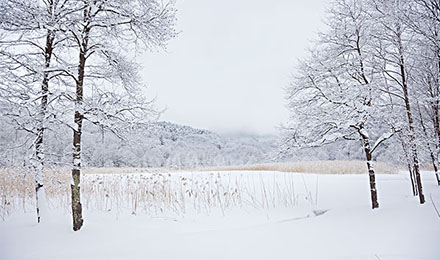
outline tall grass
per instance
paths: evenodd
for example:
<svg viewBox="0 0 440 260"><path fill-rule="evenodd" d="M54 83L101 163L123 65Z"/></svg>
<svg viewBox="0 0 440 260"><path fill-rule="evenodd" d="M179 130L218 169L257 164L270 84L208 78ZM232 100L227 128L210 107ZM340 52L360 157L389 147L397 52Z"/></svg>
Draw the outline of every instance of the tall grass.
<svg viewBox="0 0 440 260"><path fill-rule="evenodd" d="M154 173L122 174L82 174L81 192L83 208L87 210L110 211L119 214L125 213L155 215L181 215L189 213L209 214L213 211L219 211L224 214L229 210L236 208L246 208L267 209L275 207L294 207L299 202L314 203L311 193L305 194L296 192L297 186L294 174L278 173L273 176L265 174L251 174L208 172L198 173L163 173L158 172ZM0 216L4 219L16 210L34 211L34 179L28 174L20 174L15 171L1 171L0 176L1 203ZM70 211L70 175L65 171L51 171L46 173L46 183L45 187L49 208L63 208L66 212Z"/></svg>
<svg viewBox="0 0 440 260"><path fill-rule="evenodd" d="M336 160L334 161L303 161L297 162L275 163L271 163L237 166L215 167L202 168L198 170L217 171L230 171L234 170L241 171L245 170L248 171L275 171L286 172L309 173L332 174L358 174L369 173L365 161L341 161ZM382 162L375 162L374 166L376 173L387 174L397 174L399 169L399 168L393 165Z"/></svg>
<svg viewBox="0 0 440 260"><path fill-rule="evenodd" d="M260 209L265 209L273 207L293 207L302 202L313 204L318 204L318 176L313 183L307 182L302 175L294 175L290 172L331 173L337 174L364 173L367 168L362 161L311 161L307 162L279 163L232 167L220 167L199 169L199 171L186 172L170 169L114 168L91 168L83 170L81 187L83 207L87 210L110 211L120 213L159 215L160 214L184 214L191 212L209 214L212 210L217 210L223 213L233 208L250 207ZM29 211L34 211L34 179L32 173L23 170L13 169L1 169L0 174L0 218L4 219L13 212L18 210ZM70 171L66 169L53 169L45 171L45 190L50 208L63 208L66 212L70 211ZM376 163L376 172L383 173L396 173L398 168L382 163ZM277 171L271 174L266 174L261 171ZM260 171L254 173L242 171Z"/></svg>

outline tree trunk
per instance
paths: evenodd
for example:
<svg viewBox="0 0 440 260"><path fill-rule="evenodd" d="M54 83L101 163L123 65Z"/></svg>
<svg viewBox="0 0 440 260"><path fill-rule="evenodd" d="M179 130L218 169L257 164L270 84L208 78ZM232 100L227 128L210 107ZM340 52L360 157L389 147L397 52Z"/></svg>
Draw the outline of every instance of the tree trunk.
<svg viewBox="0 0 440 260"><path fill-rule="evenodd" d="M76 84L76 96L75 105L74 122L76 126L73 132L73 151L72 155L73 159L72 178L71 190L72 192L72 206L73 228L74 232L78 230L83 226L82 207L80 200L80 192L81 148L81 144L82 126L84 117L82 113L83 92L86 58L87 53L88 37L90 29L85 26L83 32L79 55L78 76ZM86 20L88 13L87 7L84 11L84 19Z"/></svg>
<svg viewBox="0 0 440 260"><path fill-rule="evenodd" d="M377 197L377 192L375 178L375 174L372 160L372 156L370 144L368 135L362 127L357 129L362 139L364 145L364 149L365 153L367 166L368 170L370 185L370 191L371 197L372 209L379 208L379 205Z"/></svg>
<svg viewBox="0 0 440 260"><path fill-rule="evenodd" d="M71 190L72 192L72 208L73 226L73 230L76 231L80 229L83 225L82 210L82 206L80 200L80 180L81 158L81 146L82 124L83 119L80 111L80 107L82 99L82 85L77 87L77 91L76 110L74 116L74 120L76 128L73 132L73 151L72 155L73 159L72 178Z"/></svg>
<svg viewBox="0 0 440 260"><path fill-rule="evenodd" d="M413 166L414 174L415 176L418 193L420 203L422 204L426 201L425 200L422 187L419 162L416 142L415 137L415 133L413 124L414 124L408 96L407 89L408 88L404 87L404 94L406 110L408 120L409 134L409 147L411 154Z"/></svg>
<svg viewBox="0 0 440 260"><path fill-rule="evenodd" d="M422 187L419 162L416 142L413 117L409 99L408 87L406 79L405 64L403 56L403 49L400 38L399 36L399 43L400 65L400 75L402 80L401 84L403 93L408 124L409 147L411 154L413 164L413 168L415 176L418 192L420 204L424 204L425 200Z"/></svg>
<svg viewBox="0 0 440 260"><path fill-rule="evenodd" d="M430 156L435 158L437 162L437 169L434 168L436 175L437 183L440 187L440 177L438 171L438 157L440 145L440 112L439 114L440 106L439 102L440 88L440 48L437 47L436 51L437 61L437 76L435 79L435 86L434 91L431 91L432 96L431 96L434 101L432 103L432 107L434 114L432 119L434 124L435 134L437 138L437 142L436 147L435 154L430 154L432 155Z"/></svg>
<svg viewBox="0 0 440 260"><path fill-rule="evenodd" d="M363 123L357 129L363 141L366 160L369 177L370 187L370 193L371 197L372 209L379 208L379 205L377 197L377 193L374 168L372 160L372 153L370 145L368 133L365 131ZM360 42L360 36L357 32L356 48L358 55L359 59L359 63L361 70L361 76L364 83L364 86L369 88L369 94L370 94L369 98L365 101L364 105L371 107L372 103L371 102L371 87L367 78L364 67Z"/></svg>
<svg viewBox="0 0 440 260"><path fill-rule="evenodd" d="M435 158L434 152L431 146L431 143L428 141L427 144L428 152L429 152L435 175L436 176L437 184L440 185L440 181L437 163L436 156ZM429 140L431 139L429 136L426 128L424 122L420 107L419 103L418 106L418 108L420 120L420 122L424 135L427 140Z"/></svg>
<svg viewBox="0 0 440 260"><path fill-rule="evenodd" d="M72 192L72 208L73 226L73 230L76 231L80 229L83 225L82 210L82 206L80 200L80 181L81 159L81 146L82 124L83 118L80 112L80 108L82 99L82 85L77 84L77 98L75 108L74 121L76 128L73 132L73 151L72 155L73 159L72 178L71 190Z"/></svg>
<svg viewBox="0 0 440 260"><path fill-rule="evenodd" d="M72 158L73 156L72 181L71 187L72 195L72 208L73 226L73 230L76 231L80 229L83 225L82 210L82 206L80 200L80 181L81 159L81 142L82 130L83 116L81 113L81 108L83 97L83 81L84 69L84 54L82 51L80 54L80 63L78 71L79 73L79 77L76 88L76 97L74 118L74 122L76 127L73 131L73 149Z"/></svg>
<svg viewBox="0 0 440 260"><path fill-rule="evenodd" d="M35 143L35 164L34 166L35 174L36 207L37 219L39 224L41 220L41 215L47 215L45 211L47 211L46 207L47 202L46 201L44 187L44 177L43 173L44 167L44 153L43 146L45 127L44 122L46 117L48 101L49 85L49 72L46 70L49 68L53 50L53 44L55 36L53 31L48 30L46 35L45 58L45 62L44 66L45 70L43 73L43 78L41 88L41 94L40 109L38 119L37 135Z"/></svg>
<svg viewBox="0 0 440 260"><path fill-rule="evenodd" d="M408 154L406 145L402 138L399 138L400 143L401 143L404 155L407 162L407 166L409 173L410 177L413 196L418 196L417 187L414 179L414 172L411 165L412 164Z"/></svg>
<svg viewBox="0 0 440 260"><path fill-rule="evenodd" d="M440 178L438 170L438 155L439 151L440 143L440 133L439 116L438 105L433 105L432 110L433 108L434 114L432 119L434 126L435 134L437 138L437 143L435 146L435 151L430 151L431 155L431 159L433 163L434 168L438 185L440 186ZM437 162L437 164L434 163L435 162ZM435 102L438 103L438 101Z"/></svg>
<svg viewBox="0 0 440 260"><path fill-rule="evenodd" d="M431 150L430 148L429 150L431 159L433 167L437 182L437 186L438 184L440 187L440 178L438 170L437 162L436 162L434 154Z"/></svg>

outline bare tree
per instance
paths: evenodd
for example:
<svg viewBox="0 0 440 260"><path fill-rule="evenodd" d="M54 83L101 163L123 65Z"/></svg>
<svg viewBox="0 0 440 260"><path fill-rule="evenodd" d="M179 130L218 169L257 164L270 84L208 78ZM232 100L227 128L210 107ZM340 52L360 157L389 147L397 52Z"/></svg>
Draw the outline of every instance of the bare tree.
<svg viewBox="0 0 440 260"><path fill-rule="evenodd" d="M2 79L8 84L1 85L2 98L8 105L2 110L20 129L35 137L33 161L36 174L37 212L40 208L39 203L44 193L43 182L44 152L43 148L45 132L48 128L48 121L66 125L73 130L72 207L74 230L79 230L83 222L80 198L81 139L83 120L87 120L118 135L126 128L135 123L144 123L158 116L151 99L147 99L142 92L143 85L138 78L138 66L135 61L136 54L146 49L164 48L168 40L174 37L175 11L173 2L164 3L156 0L138 0L134 1L118 0L51 0L31 1L12 0L0 3L2 14L0 31L1 41L1 67L9 69L1 72ZM74 110L74 125L66 121L66 111ZM78 62L71 62L77 54ZM49 88L49 81L55 84ZM7 109L13 107L19 109Z"/></svg>
<svg viewBox="0 0 440 260"><path fill-rule="evenodd" d="M419 87L418 100L417 107L419 111L419 118L425 140L424 145L426 145L429 151L429 155L436 177L438 186L440 183L439 162L440 136L440 2L435 0L417 0L408 6L408 10L404 13L406 18L403 21L415 35L414 41L419 48L416 49L417 55L416 65L412 74L412 79Z"/></svg>
<svg viewBox="0 0 440 260"><path fill-rule="evenodd" d="M288 101L292 117L288 139L298 145L319 146L338 140L359 140L364 152L369 175L372 209L379 207L373 163L373 154L377 147L392 136L395 132L389 127L383 127L386 123L383 106L384 102L383 94L380 89L381 78L372 55L372 45L370 36L373 24L368 14L367 7L363 1L339 0L333 2L333 6L329 10L328 23L330 30L319 35L319 40L307 60L300 65L299 72L288 89ZM370 141L376 139L375 144Z"/></svg>
<svg viewBox="0 0 440 260"><path fill-rule="evenodd" d="M66 19L70 11L75 10L74 6L67 0L45 0L39 1L12 0L1 2L0 7L1 17L0 29L3 33L0 43L1 45L0 54L2 61L2 80L5 85L2 89L1 97L12 109L5 113L11 118L19 130L23 131L32 136L33 153L30 162L33 167L35 179L36 201L37 221L41 220L40 216L45 204L44 179L43 171L45 166L44 136L48 127L48 123L54 111L48 111L49 103L57 97L50 97L49 81L54 80L58 75L52 71L54 49L62 47L64 38L58 36L66 28Z"/></svg>
<svg viewBox="0 0 440 260"><path fill-rule="evenodd" d="M415 117L413 105L411 101L411 97L412 93L415 89L414 83L411 79L411 72L415 65L415 48L417 48L413 40L413 33L403 21L407 10L409 1L373 1L374 12L371 13L373 17L377 22L375 27L377 31L372 35L375 39L376 45L376 57L381 64L381 68L386 82L386 93L390 94L396 101L395 102L402 104L407 123L405 129L407 133L408 140L408 147L417 186L419 199L421 204L425 203L420 173L420 164L419 155L417 147L417 138Z"/></svg>
<svg viewBox="0 0 440 260"><path fill-rule="evenodd" d="M69 30L73 44L78 54L77 70L74 74L66 73L75 81L75 89L72 98L74 105L73 146L72 190L72 204L73 226L74 231L81 229L83 222L80 198L81 143L83 127L83 120L89 119L96 124L102 124L103 120L112 119L124 121L123 118L138 118L136 111L140 113L151 112L151 104L140 99L132 99L140 92L135 90L140 87L136 82L131 81L135 65L123 57L135 49L140 50L160 47L164 47L167 41L174 36L175 11L172 1L164 5L162 1L148 0L138 0L134 1L116 0L109 1L103 0L83 0L80 14L75 17L75 23ZM96 100L96 94L103 98L98 106L87 106L93 103L87 103L87 96L92 96L91 100ZM122 100L127 101L124 108L107 110L113 108L112 101L120 102ZM122 87L119 91L113 88L115 84L109 84L116 76L120 79L118 83ZM106 81L110 86L107 91L101 91L98 87ZM122 92L128 98L121 98Z"/></svg>

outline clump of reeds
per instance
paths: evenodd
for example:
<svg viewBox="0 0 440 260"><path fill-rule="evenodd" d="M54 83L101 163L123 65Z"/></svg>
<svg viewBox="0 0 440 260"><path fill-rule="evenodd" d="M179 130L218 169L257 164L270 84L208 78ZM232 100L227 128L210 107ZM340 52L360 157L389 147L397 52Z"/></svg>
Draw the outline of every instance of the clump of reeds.
<svg viewBox="0 0 440 260"><path fill-rule="evenodd" d="M125 174L83 174L81 186L82 203L85 210L108 211L123 213L156 215L163 214L175 214L180 215L192 212L208 214L215 210L219 210L224 214L229 210L236 208L249 208L266 209L276 207L294 207L300 200L309 203L317 203L311 192L302 188L303 184L296 185L295 175L287 173L275 173L271 176L264 174L244 174L211 172L195 173L173 173L151 172L149 173ZM30 173L11 170L2 170L0 174L0 192L1 200L0 215L3 219L15 210L34 211L34 179ZM70 176L68 171L62 170L57 171L52 170L45 173L46 179L45 190L49 208L61 208L70 211ZM307 187L306 183L303 179L304 186Z"/></svg>
<svg viewBox="0 0 440 260"><path fill-rule="evenodd" d="M296 162L274 163L257 164L237 166L217 167L211 167L199 169L199 170L216 171L230 171L234 170L241 171L275 171L286 172L309 173L332 174L358 174L369 173L365 161L344 161L336 160L332 161L328 160L326 161L304 161ZM376 173L385 174L398 174L398 167L382 162L375 162L374 165Z"/></svg>

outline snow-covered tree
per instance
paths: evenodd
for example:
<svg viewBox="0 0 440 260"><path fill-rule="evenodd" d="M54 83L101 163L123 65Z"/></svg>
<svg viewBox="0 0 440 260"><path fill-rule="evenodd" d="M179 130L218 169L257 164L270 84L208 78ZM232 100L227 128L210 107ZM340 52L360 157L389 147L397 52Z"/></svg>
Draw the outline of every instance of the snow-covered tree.
<svg viewBox="0 0 440 260"><path fill-rule="evenodd" d="M134 124L145 123L158 116L153 106L152 100L145 97L142 90L143 85L139 79L139 65L135 62L136 54L147 49L164 48L168 40L175 36L175 10L173 1L139 0L134 1L120 0L12 0L0 2L0 9L2 14L0 31L1 41L2 113L21 130L34 136L34 153L32 160L36 174L37 202L43 195L44 138L51 122L58 126L63 125L73 130L72 208L74 223L74 230L78 230L82 224L80 197L81 136L84 119L121 137L123 131ZM74 116L73 124L69 122L68 117L70 110Z"/></svg>
<svg viewBox="0 0 440 260"><path fill-rule="evenodd" d="M15 126L13 127L21 132L24 142L20 145L32 145L32 150L29 161L35 176L36 204L38 222L40 222L40 216L44 211L45 199L43 170L46 162L45 157L44 140L47 130L53 127L52 122L57 114L54 105L59 97L58 87L60 79L58 74L53 68L54 63L57 63L57 57L54 53L55 49L62 49L58 52L65 51L63 31L67 29L70 12L76 11L76 2L66 0L43 0L39 1L19 0L9 0L0 2L0 11L2 15L0 19L0 62L1 70L0 75L1 81L0 94L2 101L2 116Z"/></svg>
<svg viewBox="0 0 440 260"><path fill-rule="evenodd" d="M392 136L396 136L393 146L400 145L407 163L413 185L414 194L419 196L420 203L425 203L420 173L421 163L424 158L431 161L439 183L438 162L440 142L439 135L439 85L440 79L439 2L432 0L403 1L365 0L361 1L335 0L329 10L328 31L319 35L319 39L308 57L301 62L299 69L287 90L292 119L287 127L285 142L285 151L295 146L318 146L344 139L353 140L356 132L362 141L370 175L370 184L372 199L374 195L374 171L370 163L373 153L379 145ZM371 139L376 139L375 145L371 146ZM417 147L427 147L426 151Z"/></svg>
<svg viewBox="0 0 440 260"><path fill-rule="evenodd" d="M372 35L375 41L375 55L378 61L385 80L384 86L384 90L389 96L390 102L393 106L392 112L397 118L394 123L402 132L406 145L408 156L411 161L411 172L413 172L420 203L425 202L420 174L420 161L419 152L417 146L417 137L416 106L415 102L417 94L418 87L414 78L414 74L418 58L417 51L420 47L415 40L417 36L409 27L405 22L407 12L410 8L411 1L373 1L372 16L377 22L375 24L375 31Z"/></svg>
<svg viewBox="0 0 440 260"><path fill-rule="evenodd" d="M403 21L415 35L414 40L417 47L415 51L417 56L416 63L411 74L412 81L418 86L417 91L417 101L418 117L423 136L424 136L422 145L427 147L429 155L436 177L438 185L440 185L439 160L440 134L440 2L432 0L416 0L408 6L408 10L404 13L406 18Z"/></svg>
<svg viewBox="0 0 440 260"><path fill-rule="evenodd" d="M132 1L122 0L82 0L81 5L81 11L72 14L73 25L68 28L72 45L78 55L78 60L74 64L77 68L76 72L67 74L74 80L75 90L71 98L74 104L74 123L72 127L73 133L72 201L73 229L78 231L83 223L80 198L81 140L82 135L83 119L105 127L114 126L114 122L125 122L133 120L148 120L149 113L153 111L151 104L140 95L140 86L136 79L136 63L131 62L129 56L131 52L148 49L165 47L168 40L174 37L175 11L173 2L166 2L151 0L136 0Z"/></svg>
<svg viewBox="0 0 440 260"><path fill-rule="evenodd" d="M372 53L372 38L370 37L373 24L370 17L366 11L368 7L363 1L339 0L333 2L327 22L330 31L319 34L319 39L308 57L300 63L299 68L287 90L287 98L291 119L287 127L286 140L288 146L311 147L317 147L341 140L348 140L357 141L362 145L369 174L372 209L379 207L373 164L373 154L378 146L393 135L391 127L387 126L383 110L384 96L380 89L381 79L380 74L375 65L376 61Z"/></svg>

